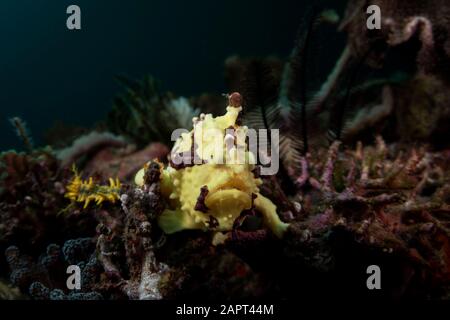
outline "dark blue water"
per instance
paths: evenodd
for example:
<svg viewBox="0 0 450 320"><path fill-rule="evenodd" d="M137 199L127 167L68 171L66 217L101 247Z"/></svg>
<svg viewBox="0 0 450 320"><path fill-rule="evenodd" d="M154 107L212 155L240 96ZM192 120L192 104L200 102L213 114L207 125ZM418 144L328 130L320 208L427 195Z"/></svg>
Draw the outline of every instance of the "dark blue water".
<svg viewBox="0 0 450 320"><path fill-rule="evenodd" d="M0 5L0 150L20 148L21 144L16 137L8 122L8 118L17 115L26 120L37 143L41 144L44 130L59 120L70 124L88 126L103 118L111 107L113 97L119 92L120 88L114 79L115 75L124 74L137 78L149 73L162 81L163 87L181 95L193 95L205 92L224 92L223 65L225 58L232 54L261 56L271 54L286 57L292 48L306 5L300 1L290 0L265 1L259 0L234 1L116 0L1 0ZM82 12L82 31L69 31L66 27L66 7L71 4L80 5Z"/></svg>

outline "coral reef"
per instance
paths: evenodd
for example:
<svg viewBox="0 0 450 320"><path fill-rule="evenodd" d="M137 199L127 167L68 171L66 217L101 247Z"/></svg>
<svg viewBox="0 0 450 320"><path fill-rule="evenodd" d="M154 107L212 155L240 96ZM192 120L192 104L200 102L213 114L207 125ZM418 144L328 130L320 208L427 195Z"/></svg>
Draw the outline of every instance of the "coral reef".
<svg viewBox="0 0 450 320"><path fill-rule="evenodd" d="M265 188L260 189L277 204L279 214L290 223L282 238L278 239L264 228L255 206L246 211L244 220L238 219L229 232L211 240L211 236L200 231L186 231L166 236L158 226L158 220L171 201L164 196L161 163L151 162L147 165L140 186L121 185L119 203L103 207L90 206L80 215L77 208L72 208L70 214L57 216L58 211L68 205L63 182L71 182L71 173L58 170L58 161L49 153L22 154L8 153L1 157L8 174L2 179L2 206L18 206L16 199L25 194L35 197L45 192L55 206L47 208L46 219L41 206L27 202L19 205L26 210L10 210L1 216L3 228L12 228L1 236L8 270L0 270L3 276L8 275L11 285L18 288L7 294L11 298L29 297L33 299L75 300L104 299L173 299L186 297L216 299L269 297L286 298L332 295L342 291L343 286L354 295L368 295L358 284L365 276L357 277L370 264L378 264L384 269L383 288L388 297L443 298L448 294L450 275L449 235L450 223L448 216L450 201L448 151L433 152L424 145L387 144L379 136L374 146L358 144L354 150L335 141L330 148L316 148L299 160L300 171L290 168L295 180L294 194L288 197L282 191L276 192L273 186L281 183L277 177L262 177ZM65 286L67 265L79 265L82 272L82 290L71 291ZM197 211L209 208L207 188L199 190L195 202ZM32 236L27 236L27 241L20 240L27 227ZM29 211L29 216L25 218L18 214ZM96 226L96 232L82 225ZM39 180L41 188L31 188ZM49 218L64 220L49 223Z"/></svg>
<svg viewBox="0 0 450 320"><path fill-rule="evenodd" d="M340 241L349 241L364 248L365 254L380 255L376 260L403 260L403 268L395 275L399 277L386 282L392 296L414 296L424 295L429 298L442 295L449 283L449 254L448 250L449 232L448 166L445 160L446 154L428 152L423 148L403 148L399 146L388 147L381 138L377 138L376 146L363 148L361 144L353 151L338 152L339 142L334 143L328 151L327 161L316 161L323 157L313 156L303 159L303 171L297 181L303 207L302 214L291 226L286 237L287 241L298 248L286 247L286 254L298 254L318 268L337 268L333 264L338 257L330 252L331 245L325 248L315 248L315 245L328 240L334 233L344 235L346 239L333 238L337 247Z"/></svg>
<svg viewBox="0 0 450 320"><path fill-rule="evenodd" d="M287 62L275 57L261 58L230 57L225 64L226 83L234 94L227 95L228 106L223 116L213 117L211 113L224 109L225 97L209 92L189 99L160 91L155 80L147 76L142 82L119 78L126 87L125 92L117 98L105 124L94 131L81 130L56 149L34 147L23 120L14 117L12 124L25 145L26 152L7 151L0 155L0 299L71 300L149 300L176 299L227 300L264 298L283 299L353 297L447 299L450 295L450 150L449 140L450 100L448 94L448 19L449 7L446 1L377 1L383 12L382 30L367 30L365 7L370 3L365 0L351 0L340 27L349 37L330 74L310 82L307 76L314 71L315 35L325 25L332 28L339 20L335 12L314 10L304 19L299 38ZM257 159L245 137L250 129L280 129L279 150L265 154L266 158L280 156L280 170L271 176L262 175L261 154ZM383 290L366 290L367 268L376 264L382 271ZM67 267L76 265L81 270L81 290L70 290L67 286ZM169 154L173 130L191 127L178 138ZM76 165L80 172L70 172L71 165Z"/></svg>
<svg viewBox="0 0 450 320"><path fill-rule="evenodd" d="M100 233L97 240L97 249L100 261L107 275L120 291L124 293L129 299L154 300L162 299L159 287L159 280L169 267L156 261L154 247L158 245L152 238L155 219L164 209L160 192L159 165L150 167L146 174L144 185L140 188L131 188L121 196L122 208L126 216L119 218L105 219L98 229ZM121 262L126 266L122 271L118 259L117 241L126 260Z"/></svg>

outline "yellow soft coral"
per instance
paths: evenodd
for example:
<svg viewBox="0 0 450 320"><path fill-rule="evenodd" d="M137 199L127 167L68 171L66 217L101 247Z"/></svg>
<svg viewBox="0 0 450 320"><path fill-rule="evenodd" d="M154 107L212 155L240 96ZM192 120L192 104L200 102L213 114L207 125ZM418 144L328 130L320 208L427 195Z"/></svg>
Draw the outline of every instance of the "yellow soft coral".
<svg viewBox="0 0 450 320"><path fill-rule="evenodd" d="M194 141L197 155L202 163L177 169L170 166L161 173L161 190L163 195L168 201L170 208L165 210L158 220L159 226L168 234L187 229L195 229L221 231L231 231L235 221L243 211L253 207L263 215L264 224L274 232L278 237L282 236L288 225L280 220L276 211L276 207L270 200L258 193L262 180L254 176L254 155L247 150L245 138L248 129L244 126L240 126L236 124L240 112L242 107L230 104L225 115L215 118L209 114L193 120L195 126L191 132L182 134L175 144L171 154L184 153L192 151ZM136 175L135 182L139 185L143 186L144 168ZM233 142L227 144L227 134L226 129L234 128L234 135ZM202 189L205 193L202 200ZM197 205L201 201L201 208Z"/></svg>
<svg viewBox="0 0 450 320"><path fill-rule="evenodd" d="M101 185L95 184L91 176L87 181L82 180L80 176L75 168L73 168L74 176L70 182L66 187L65 197L69 199L74 203L83 203L85 210L91 202L95 202L99 207L104 201L114 203L119 199L121 184L118 179L115 180L111 178L109 180L109 185Z"/></svg>

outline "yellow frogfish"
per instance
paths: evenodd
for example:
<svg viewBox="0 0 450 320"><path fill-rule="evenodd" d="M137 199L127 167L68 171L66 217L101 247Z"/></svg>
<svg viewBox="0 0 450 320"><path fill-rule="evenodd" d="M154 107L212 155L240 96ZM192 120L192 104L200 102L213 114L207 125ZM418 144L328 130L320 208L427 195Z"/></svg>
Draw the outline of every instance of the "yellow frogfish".
<svg viewBox="0 0 450 320"><path fill-rule="evenodd" d="M248 128L237 124L242 109L241 104L242 99L239 93L234 93L229 96L229 103L224 116L213 117L210 113L193 119L193 129L189 132L184 132L176 141L172 150L170 164L163 170L161 176L161 192L169 205L158 218L158 224L165 233L169 234L188 229L197 229L206 231L223 232L231 231L236 220L243 211L253 209L261 214L264 226L271 230L277 237L282 237L287 228L288 224L281 221L276 211L276 207L270 200L259 193L259 187L263 183L256 173L255 156L248 150L246 139ZM144 183L145 168L138 172L135 178L135 183L141 187Z"/></svg>

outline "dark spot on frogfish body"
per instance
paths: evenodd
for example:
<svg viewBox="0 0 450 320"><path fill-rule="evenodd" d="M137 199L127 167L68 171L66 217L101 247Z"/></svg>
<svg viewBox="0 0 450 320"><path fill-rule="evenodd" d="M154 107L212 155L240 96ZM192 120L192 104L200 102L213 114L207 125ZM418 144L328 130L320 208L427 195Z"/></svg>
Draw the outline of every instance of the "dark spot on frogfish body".
<svg viewBox="0 0 450 320"><path fill-rule="evenodd" d="M205 184L200 190L200 195L198 196L196 204L194 208L197 211L204 212L202 213L207 213L209 209L206 205L205 202L206 196L208 195L209 191L207 186Z"/></svg>
<svg viewBox="0 0 450 320"><path fill-rule="evenodd" d="M261 168L258 164L252 171L253 174L255 179L257 179L261 177Z"/></svg>
<svg viewBox="0 0 450 320"><path fill-rule="evenodd" d="M218 227L219 225L219 223L217 219L211 215L209 217L208 225L210 229L214 229Z"/></svg>

